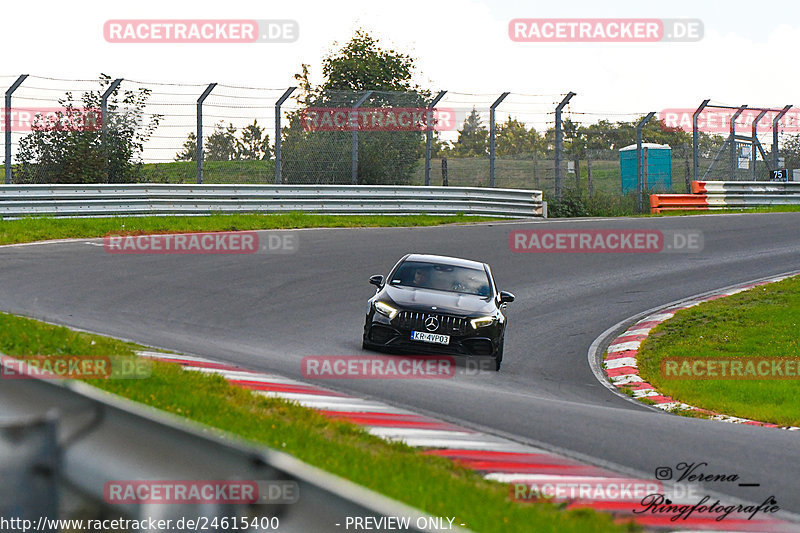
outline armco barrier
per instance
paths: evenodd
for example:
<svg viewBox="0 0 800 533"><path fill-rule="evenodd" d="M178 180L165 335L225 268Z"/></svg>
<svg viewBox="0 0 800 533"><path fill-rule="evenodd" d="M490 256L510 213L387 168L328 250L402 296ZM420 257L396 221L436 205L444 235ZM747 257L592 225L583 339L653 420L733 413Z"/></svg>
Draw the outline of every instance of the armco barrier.
<svg viewBox="0 0 800 533"><path fill-rule="evenodd" d="M651 213L660 213L664 211L677 210L705 210L709 209L706 195L686 194L651 194L650 199Z"/></svg>
<svg viewBox="0 0 800 533"><path fill-rule="evenodd" d="M150 215L204 215L216 213L272 213L296 211L329 214L376 214L399 215L417 214L448 215L458 214L507 217L546 217L546 204L542 200L542 192L534 190L458 187L319 185L234 185L154 184L122 184L66 185L0 185L0 216L5 218L42 215L76 217Z"/></svg>
<svg viewBox="0 0 800 533"><path fill-rule="evenodd" d="M692 194L654 194L650 196L651 213L660 213L664 211L721 209L732 208L747 208L778 205L800 205L800 182L772 182L736 181L732 182L714 181L692 181L691 186Z"/></svg>
<svg viewBox="0 0 800 533"><path fill-rule="evenodd" d="M344 531L347 517L369 517L377 522L380 517L409 517L411 526L403 531L433 531L428 526L417 526L429 515L304 463L286 454L242 441L237 438L143 405L111 395L82 383L3 378L0 392L0 515L6 520L13 517L32 520L35 526L40 518L58 518L58 494L64 487L118 516L136 520L156 519L177 521L182 518L206 521L208 526L190 529L222 530L230 527L210 527L215 517L219 523L246 515L260 523L263 518L277 517L281 527L246 529L250 531L269 529L288 532ZM182 503L121 503L107 500L106 483L115 480L190 480L250 481L297 484L295 503L244 504L227 502ZM36 531L56 532L53 528L37 526ZM468 531L455 525L453 531Z"/></svg>

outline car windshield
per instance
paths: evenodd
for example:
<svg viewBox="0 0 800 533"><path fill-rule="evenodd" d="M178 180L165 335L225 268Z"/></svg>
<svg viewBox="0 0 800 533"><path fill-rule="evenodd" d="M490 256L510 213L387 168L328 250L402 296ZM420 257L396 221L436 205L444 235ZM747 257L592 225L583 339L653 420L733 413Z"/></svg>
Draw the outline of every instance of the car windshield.
<svg viewBox="0 0 800 533"><path fill-rule="evenodd" d="M488 276L485 270L451 265L412 261L405 261L395 272L391 280L391 285L411 287L444 291L463 293L487 297L491 296L491 290Z"/></svg>

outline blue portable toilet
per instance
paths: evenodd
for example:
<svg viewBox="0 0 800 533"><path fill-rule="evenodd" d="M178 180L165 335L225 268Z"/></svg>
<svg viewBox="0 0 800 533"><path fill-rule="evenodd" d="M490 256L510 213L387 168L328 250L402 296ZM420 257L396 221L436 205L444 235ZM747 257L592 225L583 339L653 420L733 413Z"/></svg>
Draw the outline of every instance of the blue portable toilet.
<svg viewBox="0 0 800 533"><path fill-rule="evenodd" d="M642 165L644 184L644 189L651 191L667 191L672 189L671 147L665 144L647 143L642 143ZM632 191L636 191L637 178L636 173L636 143L620 149L620 170L622 195Z"/></svg>

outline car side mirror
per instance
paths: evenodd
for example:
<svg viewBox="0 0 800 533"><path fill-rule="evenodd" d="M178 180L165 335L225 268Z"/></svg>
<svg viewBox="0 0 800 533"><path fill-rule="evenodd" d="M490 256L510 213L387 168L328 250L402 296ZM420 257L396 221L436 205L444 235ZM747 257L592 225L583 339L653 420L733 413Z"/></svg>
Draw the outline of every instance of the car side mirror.
<svg viewBox="0 0 800 533"><path fill-rule="evenodd" d="M500 291L499 295L501 304L502 303L509 303L514 301L515 300L515 296L511 293L506 291Z"/></svg>
<svg viewBox="0 0 800 533"><path fill-rule="evenodd" d="M369 283L378 287L380 287L383 283L383 279L384 279L382 275L374 275L369 278Z"/></svg>

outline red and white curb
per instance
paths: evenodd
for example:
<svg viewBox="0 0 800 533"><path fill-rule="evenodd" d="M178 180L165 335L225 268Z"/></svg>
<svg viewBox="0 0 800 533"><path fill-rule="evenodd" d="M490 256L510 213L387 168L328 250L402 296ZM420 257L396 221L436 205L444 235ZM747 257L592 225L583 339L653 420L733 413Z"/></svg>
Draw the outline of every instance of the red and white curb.
<svg viewBox="0 0 800 533"><path fill-rule="evenodd" d="M364 427L372 434L390 441L401 441L412 447L425 448L423 453L448 458L480 473L487 479L515 484L509 487L511 493L516 487L524 485L530 495L531 488L551 492L554 487L584 489L575 497L555 499L567 502L567 508L589 508L613 514L617 522L634 521L648 529L780 532L797 531L798 525L763 515L748 520L748 513L733 513L720 522L717 515L709 516L696 515L677 522L670 520L672 515L643 514L642 493L632 493L631 487L661 485L653 479L634 479L608 470L583 463L542 449L455 425L377 401L362 399L277 375L260 373L204 358L142 350L138 355L181 365L187 370L218 374L233 384L249 389L258 394L285 399L316 410L330 418L348 421ZM673 497L673 503L695 504L699 499L689 495Z"/></svg>
<svg viewBox="0 0 800 533"><path fill-rule="evenodd" d="M610 382L618 388L631 391L634 399L638 400L647 399L649 404L669 412L690 411L698 412L713 420L757 426L779 428L790 430L800 430L800 427L784 426L726 415L689 405L678 401L657 391L654 386L644 380L639 374L637 363L637 356L639 348L652 329L673 317L677 311L695 306L701 303L737 294L746 290L780 281L799 274L793 273L766 279L755 283L747 283L703 296L686 300L681 303L664 308L636 322L609 344L603 365L604 371Z"/></svg>

